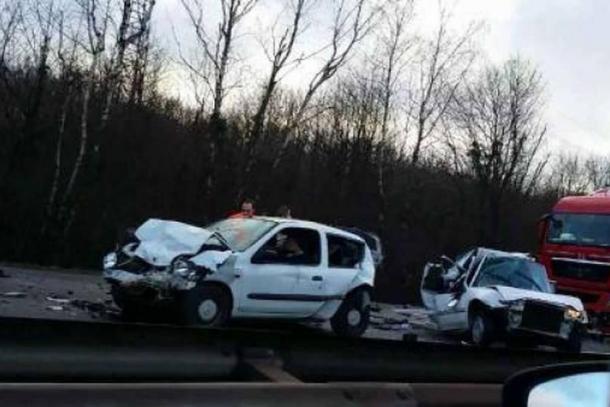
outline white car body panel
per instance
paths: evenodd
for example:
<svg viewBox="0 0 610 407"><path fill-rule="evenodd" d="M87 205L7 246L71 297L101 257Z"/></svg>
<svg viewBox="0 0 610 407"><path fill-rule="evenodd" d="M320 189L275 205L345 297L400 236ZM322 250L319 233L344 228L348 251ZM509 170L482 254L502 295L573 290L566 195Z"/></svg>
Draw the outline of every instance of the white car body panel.
<svg viewBox="0 0 610 407"><path fill-rule="evenodd" d="M432 265L431 263L427 264L424 270L424 278L422 278L421 295L425 307L433 312L431 318L436 324L438 329L442 331L449 331L464 332L469 329L468 312L470 305L474 300L479 301L491 309L505 308L509 302L529 299L542 301L558 305L568 306L584 313L584 306L579 298L575 297L499 285L479 287L467 283L468 279L472 284L476 279L485 258L499 256L511 256L528 258L526 254L518 253L509 253L485 249L485 255L476 269L468 270L461 282L463 289L458 292L446 292L440 293L424 289L424 280ZM446 274L450 279L459 277L458 270L454 267L449 269ZM468 278L471 273L473 278ZM465 263L457 261L461 265Z"/></svg>
<svg viewBox="0 0 610 407"><path fill-rule="evenodd" d="M297 318L329 319L335 314L346 294L357 287L364 286L372 288L374 284L375 268L370 250L362 238L345 231L317 223L292 219L272 218L260 218L271 220L278 223L251 246L243 251L224 251L210 250L195 254L207 240L214 236L214 232L178 222L150 219L135 231L140 243L133 253L147 262L165 270L178 255L192 255L190 261L211 271L205 278L204 282L217 282L226 285L231 291L233 298L232 317ZM301 228L317 231L320 236L320 263L316 265L270 264L254 264L251 258L273 237L284 228ZM327 242L328 233L363 243L364 247L364 258L358 266L351 268L329 268ZM141 282L144 277L114 269L106 269L104 275L126 283ZM172 286L178 289L190 289L194 284ZM163 276L163 272L159 272L153 277Z"/></svg>

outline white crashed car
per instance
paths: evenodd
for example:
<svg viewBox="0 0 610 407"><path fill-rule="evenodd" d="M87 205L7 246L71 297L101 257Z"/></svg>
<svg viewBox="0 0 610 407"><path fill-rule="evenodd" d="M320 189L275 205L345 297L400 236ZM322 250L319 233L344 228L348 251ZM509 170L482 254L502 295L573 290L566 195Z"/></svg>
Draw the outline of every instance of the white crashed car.
<svg viewBox="0 0 610 407"><path fill-rule="evenodd" d="M370 250L360 237L342 230L312 222L290 219L255 217L254 218L222 220L203 229L178 222L150 219L140 226L126 244L104 258L104 277L111 285L114 299L125 313L147 311L151 306L171 305L187 323L208 326L219 326L231 318L279 318L330 321L334 331L342 335L357 336L363 334L368 325L375 270Z"/></svg>
<svg viewBox="0 0 610 407"><path fill-rule="evenodd" d="M428 263L425 267L421 285L421 296L425 307L432 311L431 317L441 331L467 334L475 345L487 345L496 340L504 340L552 345L567 351L580 351L581 334L588 320L581 300L576 297L554 294L554 289L548 280L545 268L530 257L521 253L510 253L482 248L478 248L458 256L455 261L443 256L439 262Z"/></svg>

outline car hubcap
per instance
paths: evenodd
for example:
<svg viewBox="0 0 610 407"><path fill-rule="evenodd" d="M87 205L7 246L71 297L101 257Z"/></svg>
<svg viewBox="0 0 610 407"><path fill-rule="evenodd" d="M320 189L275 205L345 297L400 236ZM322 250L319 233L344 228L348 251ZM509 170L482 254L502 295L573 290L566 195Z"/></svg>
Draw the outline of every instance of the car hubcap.
<svg viewBox="0 0 610 407"><path fill-rule="evenodd" d="M473 340L475 343L479 344L481 341L483 334L484 330L484 326L483 321L481 317L477 316L473 322L472 334Z"/></svg>
<svg viewBox="0 0 610 407"><path fill-rule="evenodd" d="M353 309L348 312L347 316L348 324L352 326L356 326L360 323L361 319L361 314L359 310Z"/></svg>
<svg viewBox="0 0 610 407"><path fill-rule="evenodd" d="M218 311L218 307L214 300L206 299L199 305L198 310L199 315L202 320L207 322L212 320L215 318Z"/></svg>

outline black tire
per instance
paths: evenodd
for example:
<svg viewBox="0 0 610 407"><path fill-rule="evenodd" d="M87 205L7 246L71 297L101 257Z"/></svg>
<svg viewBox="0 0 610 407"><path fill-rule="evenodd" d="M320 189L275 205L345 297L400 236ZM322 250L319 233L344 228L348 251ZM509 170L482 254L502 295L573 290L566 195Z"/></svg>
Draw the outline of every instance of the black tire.
<svg viewBox="0 0 610 407"><path fill-rule="evenodd" d="M131 294L127 292L119 286L114 283L111 287L111 295L115 303L121 310L122 317L129 320L133 320L138 319L143 316L147 309L141 302Z"/></svg>
<svg viewBox="0 0 610 407"><path fill-rule="evenodd" d="M470 324L470 340L475 345L484 347L489 345L494 341L495 329L493 320L489 314L489 313L484 310L475 310L469 320Z"/></svg>
<svg viewBox="0 0 610 407"><path fill-rule="evenodd" d="M206 285L202 285L194 288L186 292L182 300L183 315L186 324L191 325L213 327L222 326L229 320L231 312L231 299L224 289L218 286Z"/></svg>
<svg viewBox="0 0 610 407"><path fill-rule="evenodd" d="M359 290L350 294L345 298L337 311L330 321L332 329L337 335L351 337L358 337L362 336L368 327L370 316L370 294L364 290Z"/></svg>
<svg viewBox="0 0 610 407"><path fill-rule="evenodd" d="M558 347L558 349L565 352L574 353L580 353L582 348L582 336L578 330L575 327L570 334L568 338L562 345Z"/></svg>

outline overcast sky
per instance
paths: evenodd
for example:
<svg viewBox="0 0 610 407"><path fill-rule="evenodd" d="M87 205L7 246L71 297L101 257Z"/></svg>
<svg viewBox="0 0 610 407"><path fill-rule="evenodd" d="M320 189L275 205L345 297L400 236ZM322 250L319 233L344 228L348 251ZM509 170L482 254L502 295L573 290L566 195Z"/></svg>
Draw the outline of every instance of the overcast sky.
<svg viewBox="0 0 610 407"><path fill-rule="evenodd" d="M530 60L538 66L543 75L546 88L545 118L549 129L549 145L552 149L572 152L610 154L610 5L609 0L452 0L444 2L452 9L454 28L459 29L474 20L485 21L485 29L480 41L484 53L490 62L500 62L512 55L517 55ZM246 56L254 74L265 68L264 54L251 51L256 47L255 33L269 28L285 1L279 0L261 0L257 12L252 15L243 35L251 38L239 52ZM158 0L157 21L157 34L169 49L175 48L172 33L172 24L179 32L187 28L185 16L181 9L180 0ZM438 17L436 0L416 0L416 19L424 27L433 27ZM309 44L300 45L305 49L324 36L325 19L328 15L325 5L330 0L322 0L316 11L315 22L308 35ZM167 78L173 92L188 98L189 88L175 77ZM300 67L288 80L297 81L316 69L313 64ZM210 5L210 16L217 15L214 9L215 0L206 0Z"/></svg>

